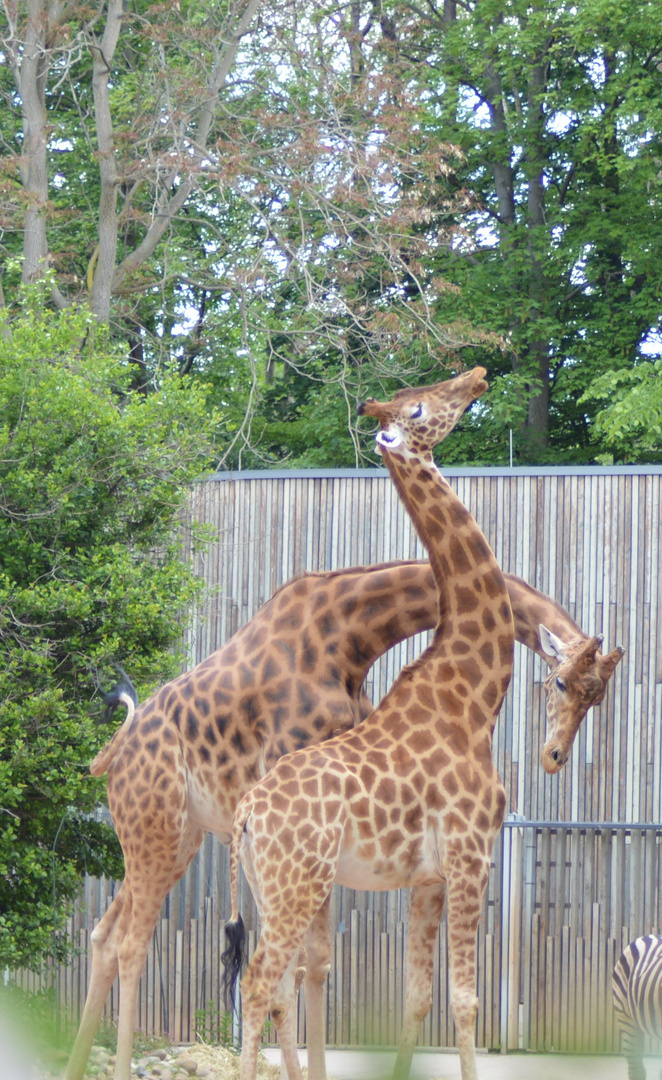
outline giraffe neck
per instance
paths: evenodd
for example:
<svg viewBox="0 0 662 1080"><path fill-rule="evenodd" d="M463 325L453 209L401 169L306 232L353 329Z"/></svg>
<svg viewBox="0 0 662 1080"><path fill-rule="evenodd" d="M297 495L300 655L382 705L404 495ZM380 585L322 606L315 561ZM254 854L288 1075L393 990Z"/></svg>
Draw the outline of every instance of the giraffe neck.
<svg viewBox="0 0 662 1080"><path fill-rule="evenodd" d="M403 720L403 707L411 699L413 681L418 685L415 714L423 724L433 722L438 736L450 747L482 746L481 752L491 759L491 741L495 722L512 674L514 643L513 619L504 577L490 548L475 521L440 474L432 460L406 451L389 450L383 455L396 488L423 543L427 547L438 593L439 619L433 640L418 660L403 670L379 708L365 722L370 732L375 728L389 732L391 737L400 737Z"/></svg>
<svg viewBox="0 0 662 1080"><path fill-rule="evenodd" d="M338 658L352 686L360 687L374 662L393 646L417 633L433 628L438 620L438 597L429 565L416 560L411 560L364 568L354 575L341 571L329 573L328 580L332 601L330 605L335 626L334 641Z"/></svg>
<svg viewBox="0 0 662 1080"><path fill-rule="evenodd" d="M550 597L540 592L515 575L505 575L513 612L516 639L528 648L535 652L549 664L552 660L542 647L539 629L541 623L564 642L579 639L588 641L588 636L571 617L569 613Z"/></svg>
<svg viewBox="0 0 662 1080"><path fill-rule="evenodd" d="M325 572L319 575L338 587L335 609L339 616L342 632L338 646L346 667L357 680L362 681L373 663L390 648L411 636L433 629L438 623L438 600L435 578L428 560L399 560L371 566ZM561 605L517 576L505 572L504 577L512 609L516 640L550 664L556 662L543 650L539 628L541 623L563 641L588 640L588 636ZM395 615L389 596L396 605Z"/></svg>
<svg viewBox="0 0 662 1080"><path fill-rule="evenodd" d="M397 491L428 554L437 589L439 626L446 624L452 628L454 617L466 616L470 591L475 594L471 601L474 611L488 600L492 606L496 592L501 593L508 605L508 596L504 577L492 551L472 516L440 473L430 455L385 451L383 456Z"/></svg>

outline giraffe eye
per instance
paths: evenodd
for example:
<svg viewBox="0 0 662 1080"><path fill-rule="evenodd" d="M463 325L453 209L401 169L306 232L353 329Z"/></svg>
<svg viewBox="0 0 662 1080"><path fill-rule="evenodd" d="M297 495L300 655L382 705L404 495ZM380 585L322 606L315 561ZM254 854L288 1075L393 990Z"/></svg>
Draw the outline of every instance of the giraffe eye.
<svg viewBox="0 0 662 1080"><path fill-rule="evenodd" d="M562 678L557 677L555 681L558 689L562 692L566 692L566 685Z"/></svg>
<svg viewBox="0 0 662 1080"><path fill-rule="evenodd" d="M423 408L422 403L419 403L414 409L411 414L411 419L416 419L421 417L423 412Z"/></svg>

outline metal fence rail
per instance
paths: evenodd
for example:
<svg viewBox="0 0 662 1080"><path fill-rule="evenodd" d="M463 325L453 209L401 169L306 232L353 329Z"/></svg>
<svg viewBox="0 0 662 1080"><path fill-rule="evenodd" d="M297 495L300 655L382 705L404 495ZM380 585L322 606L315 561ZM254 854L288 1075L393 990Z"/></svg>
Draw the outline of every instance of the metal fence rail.
<svg viewBox="0 0 662 1080"><path fill-rule="evenodd" d="M643 932L658 932L662 926L661 863L662 825L509 821L497 842L478 939L478 1046L504 1050L618 1052L611 1002L610 974L623 946ZM147 1033L166 1033L175 1041L194 1041L197 1032L211 1039L223 1024L222 966L223 928L230 907L227 886L227 851L209 836L190 870L170 894L151 947L140 990L138 1023ZM327 1042L334 1046L367 1045L393 1046L398 1042L403 1012L409 892L366 893L335 887L332 906L332 956L327 998ZM75 1022L84 1001L89 969L88 934L111 900L115 886L105 880L89 879L67 932L80 950L73 964L44 972L39 983L26 975L22 984L31 987L53 984L70 1018ZM435 961L432 1010L422 1026L419 1045L454 1046L454 1031L449 1005L446 931L443 920ZM259 928L250 892L242 882L241 905L249 933L249 953L254 949ZM114 986L105 1012L109 1018L117 1018L118 992ZM305 1014L300 1001L299 1039L305 1043Z"/></svg>

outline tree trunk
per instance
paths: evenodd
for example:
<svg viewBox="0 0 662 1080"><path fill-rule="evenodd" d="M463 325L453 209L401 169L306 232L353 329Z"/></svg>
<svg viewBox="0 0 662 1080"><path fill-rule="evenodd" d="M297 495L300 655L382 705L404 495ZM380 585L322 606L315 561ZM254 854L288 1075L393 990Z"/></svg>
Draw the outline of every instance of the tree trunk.
<svg viewBox="0 0 662 1080"><path fill-rule="evenodd" d="M529 318L532 323L543 324L548 302L548 291L543 262L546 246L545 196L544 179L545 156L544 139L544 116L542 106L542 96L545 87L546 67L541 59L531 67L528 90L527 182L528 186L527 209L527 244L529 259L528 290L529 302ZM541 389L530 398L524 433L529 459L538 463L548 444L549 424L549 388L550 344L544 330L536 328L531 336L525 367L539 382Z"/></svg>
<svg viewBox="0 0 662 1080"><path fill-rule="evenodd" d="M121 30L122 0L108 0L108 10L105 29L100 41L91 41L90 46L93 56L93 89L101 190L99 205L98 236L98 257L91 291L90 308L102 322L109 319L112 283L116 260L118 225L116 213L118 182L109 94L109 79L111 75L111 65Z"/></svg>
<svg viewBox="0 0 662 1080"><path fill-rule="evenodd" d="M187 143L194 152L193 160L201 160L204 156L212 127L219 96L234 62L241 38L246 34L255 15L261 6L262 0L243 0L239 10L235 11L236 23L232 28L228 28L219 42L217 58L210 76L197 127ZM169 182L165 186L155 215L141 243L115 267L112 279L112 293L118 293L128 275L140 266L153 254L173 219L177 215L188 198L194 186L194 179L189 175L177 185L178 171L174 169Z"/></svg>
<svg viewBox="0 0 662 1080"><path fill-rule="evenodd" d="M48 250L46 228L46 218L48 198L47 143L47 122L45 102L45 86L48 69L45 41L46 15L42 0L28 0L28 20L25 31L24 51L15 67L15 75L22 105L23 129L23 148L20 161L20 172L26 203L24 231L22 278L25 283L32 282L43 276L47 266Z"/></svg>
<svg viewBox="0 0 662 1080"><path fill-rule="evenodd" d="M515 223L515 206L512 169L509 158L500 161L495 152L491 163L497 197L499 221L507 227ZM502 102L503 92L500 77L491 64L487 67L488 87L488 104L490 112L490 124L492 132L497 136L498 144L502 146L510 146L510 141L507 132L506 120Z"/></svg>

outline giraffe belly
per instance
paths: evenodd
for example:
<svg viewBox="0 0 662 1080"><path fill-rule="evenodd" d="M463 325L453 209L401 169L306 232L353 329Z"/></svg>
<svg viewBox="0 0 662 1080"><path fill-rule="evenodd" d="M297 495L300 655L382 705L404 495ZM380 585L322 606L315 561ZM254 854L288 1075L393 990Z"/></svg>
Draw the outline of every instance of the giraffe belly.
<svg viewBox="0 0 662 1080"><path fill-rule="evenodd" d="M189 778L188 789L188 812L190 821L195 825L214 834L219 841L229 847L231 836L233 805L229 805L225 799L197 784Z"/></svg>
<svg viewBox="0 0 662 1080"><path fill-rule="evenodd" d="M391 855L382 853L370 858L354 847L341 850L335 881L339 884L358 890L379 891L430 884L443 878L439 856L436 836L429 834L403 846Z"/></svg>

